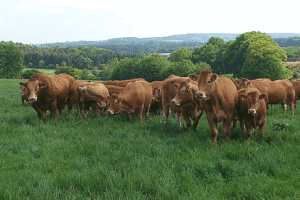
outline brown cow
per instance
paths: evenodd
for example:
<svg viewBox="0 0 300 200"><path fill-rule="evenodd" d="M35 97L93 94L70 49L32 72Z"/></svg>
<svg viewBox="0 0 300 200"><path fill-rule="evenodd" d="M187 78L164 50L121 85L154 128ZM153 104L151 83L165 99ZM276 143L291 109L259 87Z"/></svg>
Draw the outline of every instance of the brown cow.
<svg viewBox="0 0 300 200"><path fill-rule="evenodd" d="M101 83L105 85L113 85L123 87L125 87L128 83L138 81L147 81L143 78L137 78L135 79L123 80L117 81L119 80L111 81L112 80L106 81L98 81Z"/></svg>
<svg viewBox="0 0 300 200"><path fill-rule="evenodd" d="M104 115L106 115L106 111L108 107L107 98L109 95L109 93L107 89L104 84L96 82L95 83L91 83L84 86L79 87L80 95L80 100L83 105L84 103L85 117L86 119L87 117L87 112L86 112L91 106L94 113L95 117L100 115L100 112L103 108L104 110Z"/></svg>
<svg viewBox="0 0 300 200"><path fill-rule="evenodd" d="M293 114L294 116L294 108L295 94L295 90L293 84L288 80L278 80L271 82L273 81L267 80L249 80L245 78L244 77L241 81L240 86L236 85L238 89L240 89L246 86L257 87L257 89L261 92L266 94L267 96L266 100L267 104L267 110L269 104L281 104L282 106L283 113L285 116L286 110L286 104L288 104L290 108L292 116Z"/></svg>
<svg viewBox="0 0 300 200"><path fill-rule="evenodd" d="M56 110L59 109L59 115L61 115L66 102L68 106L68 114L71 115L72 113L73 105L76 100L76 83L75 78L67 74L49 75L51 76L40 74L42 73L37 73L32 75L25 85L28 89L29 93L29 100L32 106L36 111L40 120L43 112L50 110L50 116L54 119L56 115Z"/></svg>
<svg viewBox="0 0 300 200"><path fill-rule="evenodd" d="M82 118L82 114L84 109L83 108L84 104L80 101L81 94L79 88L79 87L83 87L91 83L83 80L76 80L76 85L77 83L76 90L76 94L77 94L76 98L77 114L78 115ZM85 113L87 114L88 111L92 105L91 106L90 104L88 108L86 104L85 107ZM95 102L91 102L91 104L97 104ZM96 105L93 105L94 106Z"/></svg>
<svg viewBox="0 0 300 200"><path fill-rule="evenodd" d="M295 91L295 92L294 107L297 108L297 100L300 100L300 81L298 80L296 81L291 81L292 85L293 84Z"/></svg>
<svg viewBox="0 0 300 200"><path fill-rule="evenodd" d="M121 112L126 112L127 118L129 122L131 118L131 114L136 113L134 112L138 111L138 117L141 122L142 118L142 114L145 109L145 116L147 119L152 99L152 87L150 83L145 81L135 81L137 82L132 82L127 85L122 92L121 91L118 95L114 94L110 97L108 97L110 100L110 105L107 111L110 114L117 114Z"/></svg>
<svg viewBox="0 0 300 200"><path fill-rule="evenodd" d="M186 78L186 80L181 82L180 84L178 83L174 83L173 85L177 92L175 96L171 101L171 105L181 106L181 108L182 114L186 123L187 128L191 131L191 122L189 118L191 117L194 122L193 127L193 129L196 129L199 121L203 113L202 107L200 101L200 105L196 100L195 98L195 94L198 90L198 84L196 81L192 81L190 78Z"/></svg>
<svg viewBox="0 0 300 200"><path fill-rule="evenodd" d="M153 97L150 108L150 111L152 111L156 114L161 114L162 112L162 97L161 93L163 81L155 81L151 82L152 87L152 91Z"/></svg>
<svg viewBox="0 0 300 200"><path fill-rule="evenodd" d="M240 90L238 90L239 98L239 103L237 109L241 127L242 130L245 123L247 138L249 141L251 137L254 129L258 126L259 126L258 134L263 135L264 129L264 127L266 120L267 109L265 100L267 96L266 94L262 93L256 88L252 87L248 87Z"/></svg>
<svg viewBox="0 0 300 200"><path fill-rule="evenodd" d="M30 103L28 99L29 95L29 92L26 86L25 87L26 83L22 82L21 82L19 83L21 87L20 86L21 91L20 95L21 94L22 105L23 104L24 106L24 100L28 102L28 106L30 106Z"/></svg>
<svg viewBox="0 0 300 200"><path fill-rule="evenodd" d="M198 92L196 92L195 97L203 100L202 102L203 108L206 113L207 120L209 124L211 129L211 133L213 137L214 144L217 145L218 123L222 122L223 132L226 136L226 141L229 141L230 129L231 123L233 119L236 112L236 107L238 103L238 94L237 89L233 82L229 78L221 77L214 73L209 70L203 69L200 74L198 80Z"/></svg>

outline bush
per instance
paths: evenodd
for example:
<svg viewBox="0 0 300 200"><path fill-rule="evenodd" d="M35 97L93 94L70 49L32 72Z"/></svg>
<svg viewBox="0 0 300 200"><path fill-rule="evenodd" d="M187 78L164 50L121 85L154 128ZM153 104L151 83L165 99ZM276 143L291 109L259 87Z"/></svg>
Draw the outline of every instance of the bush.
<svg viewBox="0 0 300 200"><path fill-rule="evenodd" d="M33 74L39 73L39 71L35 69L32 69L28 70L24 70L21 75L21 77L25 79L29 79Z"/></svg>

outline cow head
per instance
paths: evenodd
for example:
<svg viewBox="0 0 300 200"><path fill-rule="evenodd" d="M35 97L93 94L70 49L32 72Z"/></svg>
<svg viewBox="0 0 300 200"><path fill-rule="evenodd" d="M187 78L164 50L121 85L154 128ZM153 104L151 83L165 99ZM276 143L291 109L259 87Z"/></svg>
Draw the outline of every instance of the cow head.
<svg viewBox="0 0 300 200"><path fill-rule="evenodd" d="M153 88L153 98L152 99L157 102L161 102L162 100L162 96L161 89L159 88Z"/></svg>
<svg viewBox="0 0 300 200"><path fill-rule="evenodd" d="M239 90L247 87L251 87L252 86L250 82L247 78L241 78L243 79L238 79L234 81L235 85L236 85L238 91Z"/></svg>
<svg viewBox="0 0 300 200"><path fill-rule="evenodd" d="M22 82L19 83L21 87L20 86L21 91L20 95L21 93L21 96L28 96L29 94L29 92L26 86L26 83Z"/></svg>
<svg viewBox="0 0 300 200"><path fill-rule="evenodd" d="M171 100L171 104L177 106L184 105L189 102L193 101L194 97L193 96L192 89L193 87L191 83L191 79L189 78L188 77L187 81L184 81L179 84L178 83L174 83L173 86L176 90L176 94L174 98Z"/></svg>
<svg viewBox="0 0 300 200"><path fill-rule="evenodd" d="M266 94L262 93L261 93L258 91L252 91L254 92L250 92L246 95L242 93L240 95L239 93L239 98L243 101L247 101L247 104L248 114L255 115L259 106L259 101L264 100L266 100ZM265 105L265 102L264 103Z"/></svg>
<svg viewBox="0 0 300 200"><path fill-rule="evenodd" d="M214 95L215 89L215 84L218 78L218 75L214 73L213 74L210 70L204 69L203 69L200 74L198 80L198 90L195 95L195 98L200 99L206 100L211 99L211 96Z"/></svg>
<svg viewBox="0 0 300 200"><path fill-rule="evenodd" d="M45 83L40 81L35 78L32 78L27 81L26 86L28 90L28 95L29 95L28 99L30 103L35 103L38 99L38 98L42 91L46 89L49 86Z"/></svg>

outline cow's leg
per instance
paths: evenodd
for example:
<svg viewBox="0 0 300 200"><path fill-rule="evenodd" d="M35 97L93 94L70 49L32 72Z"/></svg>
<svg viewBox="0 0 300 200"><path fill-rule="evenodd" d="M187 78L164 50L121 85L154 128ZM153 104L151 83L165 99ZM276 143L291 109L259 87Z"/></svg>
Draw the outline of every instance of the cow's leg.
<svg viewBox="0 0 300 200"><path fill-rule="evenodd" d="M211 136L212 134L214 144L217 145L218 128L218 125L215 120L211 119L207 116L207 120L209 124L211 131Z"/></svg>
<svg viewBox="0 0 300 200"><path fill-rule="evenodd" d="M175 117L176 123L178 123L181 128L181 112L176 112Z"/></svg>
<svg viewBox="0 0 300 200"><path fill-rule="evenodd" d="M148 115L150 110L151 103L147 105L145 105L145 118L148 119Z"/></svg>
<svg viewBox="0 0 300 200"><path fill-rule="evenodd" d="M273 105L272 103L271 108L274 109L274 104Z"/></svg>
<svg viewBox="0 0 300 200"><path fill-rule="evenodd" d="M198 112L200 111L196 112L195 110L195 120L192 121L194 121L193 126L194 131L197 127L199 122L199 119L200 121L202 114L203 116L203 111Z"/></svg>
<svg viewBox="0 0 300 200"><path fill-rule="evenodd" d="M247 140L250 141L250 139L253 133L253 128L251 124L251 121L249 120L245 120L245 124L246 130Z"/></svg>
<svg viewBox="0 0 300 200"><path fill-rule="evenodd" d="M168 116L169 118L170 110L169 112L170 105L163 105L163 110L164 124L167 124Z"/></svg>
<svg viewBox="0 0 300 200"><path fill-rule="evenodd" d="M57 100L55 100L57 99L53 100L49 109L50 111L50 115L54 120L56 116L57 104Z"/></svg>
<svg viewBox="0 0 300 200"><path fill-rule="evenodd" d="M289 106L291 111L291 115L294 115L294 100L288 100L288 102L287 102Z"/></svg>
<svg viewBox="0 0 300 200"><path fill-rule="evenodd" d="M129 123L131 119L131 114L128 112L127 111L126 116Z"/></svg>
<svg viewBox="0 0 300 200"><path fill-rule="evenodd" d="M233 117L228 117L230 118L224 119L222 121L223 135L224 133L226 137L226 141L229 142L230 132L231 123L233 119Z"/></svg>
<svg viewBox="0 0 300 200"><path fill-rule="evenodd" d="M287 106L285 102L283 103L281 103L283 112L283 116L284 115L286 114L286 110Z"/></svg>
<svg viewBox="0 0 300 200"><path fill-rule="evenodd" d="M191 121L190 121L188 113L186 109L184 108L182 108L182 114L186 123L186 127L187 127L190 132L191 130Z"/></svg>
<svg viewBox="0 0 300 200"><path fill-rule="evenodd" d="M261 137L264 133L264 127L266 120L264 117L261 121L261 123L259 125L258 133Z"/></svg>
<svg viewBox="0 0 300 200"><path fill-rule="evenodd" d="M138 118L141 122L142 120L142 116L144 109L144 105L140 106L142 107L138 107L139 111L138 109Z"/></svg>
<svg viewBox="0 0 300 200"><path fill-rule="evenodd" d="M295 96L294 105L295 110L297 107L297 100Z"/></svg>

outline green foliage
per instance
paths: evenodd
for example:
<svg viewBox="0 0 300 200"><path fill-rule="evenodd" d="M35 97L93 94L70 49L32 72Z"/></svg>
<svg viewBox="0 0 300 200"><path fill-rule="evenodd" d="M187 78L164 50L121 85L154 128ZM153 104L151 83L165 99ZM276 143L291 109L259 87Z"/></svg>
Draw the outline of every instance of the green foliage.
<svg viewBox="0 0 300 200"><path fill-rule="evenodd" d="M0 78L19 78L24 68L23 63L24 54L22 52L14 43L10 42L9 43L5 42L1 42L0 45Z"/></svg>
<svg viewBox="0 0 300 200"><path fill-rule="evenodd" d="M192 73L196 73L196 66L189 60L182 60L184 61L176 62L171 62L169 66L168 66L161 72L161 76L163 80L170 76L172 74L177 75L182 77L186 77L190 74ZM200 75L200 72L199 73Z"/></svg>
<svg viewBox="0 0 300 200"><path fill-rule="evenodd" d="M184 60L190 60L192 55L192 51L191 51L186 47L181 47L181 48L175 51L170 54L170 61L173 62L180 62Z"/></svg>
<svg viewBox="0 0 300 200"><path fill-rule="evenodd" d="M299 62L300 58L300 46L295 46L291 47L287 47L281 48L287 52L287 56L289 61L296 61L298 60Z"/></svg>
<svg viewBox="0 0 300 200"><path fill-rule="evenodd" d="M29 79L33 74L39 73L39 70L34 69L30 69L28 70L24 70L21 75L21 77L25 79Z"/></svg>
<svg viewBox="0 0 300 200"><path fill-rule="evenodd" d="M87 69L82 70L80 69L74 68L73 73L72 71L70 75L72 75L75 79L80 80L80 79L84 79L84 75L87 76L83 73L85 72L83 71Z"/></svg>
<svg viewBox="0 0 300 200"><path fill-rule="evenodd" d="M93 62L89 57L85 57L82 55L81 54L78 58L73 61L73 63L72 63L74 68L83 69L92 69Z"/></svg>
<svg viewBox="0 0 300 200"><path fill-rule="evenodd" d="M136 58L124 58L117 62L115 62L115 65L112 70L111 75L111 79L114 80L122 80L135 78L138 76L139 70L140 59Z"/></svg>

